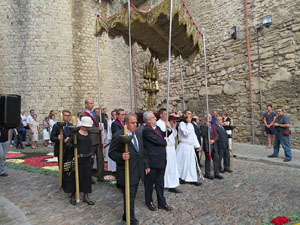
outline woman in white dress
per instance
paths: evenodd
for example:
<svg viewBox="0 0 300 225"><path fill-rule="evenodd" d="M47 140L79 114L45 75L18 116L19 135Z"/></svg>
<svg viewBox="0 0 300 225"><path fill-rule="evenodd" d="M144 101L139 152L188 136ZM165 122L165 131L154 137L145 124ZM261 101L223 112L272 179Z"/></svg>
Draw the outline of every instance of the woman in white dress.
<svg viewBox="0 0 300 225"><path fill-rule="evenodd" d="M49 143L50 135L49 131L50 133L49 126L50 128L49 121L49 117L45 117L45 119L43 123L43 127L44 127L43 131L43 135L44 145L45 146L47 147Z"/></svg>
<svg viewBox="0 0 300 225"><path fill-rule="evenodd" d="M31 122L30 126L30 130L32 133L32 149L36 149L37 147L37 143L39 135L39 124L37 120L37 116L38 115L34 114L33 119Z"/></svg>

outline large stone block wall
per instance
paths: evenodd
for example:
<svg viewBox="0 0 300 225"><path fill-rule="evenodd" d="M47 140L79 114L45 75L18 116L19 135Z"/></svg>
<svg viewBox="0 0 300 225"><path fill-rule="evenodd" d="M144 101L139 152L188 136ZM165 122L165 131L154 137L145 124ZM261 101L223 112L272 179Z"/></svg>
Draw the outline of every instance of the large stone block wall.
<svg viewBox="0 0 300 225"><path fill-rule="evenodd" d="M92 0L86 1L73 0L69 1L64 0L47 2L43 2L36 0L27 0L19 1L9 0L0 2L0 30L0 93L11 94L20 94L22 98L22 108L28 112L31 108L35 109L40 123L53 108L57 113L63 109L69 109L74 113L83 110L84 99L89 98L95 100L95 106L98 106L98 83L95 29L94 8L99 8L101 16L109 16L121 10L124 4L119 2L112 4L106 1L99 3ZM123 40L119 38L112 40L105 36L99 37L99 50L101 85L101 103L110 110L116 108L123 107L129 110L129 95L127 87L129 83L129 62L128 57L129 51Z"/></svg>
<svg viewBox="0 0 300 225"><path fill-rule="evenodd" d="M22 95L22 106L27 112L31 108L35 108L41 122L52 108L57 112L65 108L71 109L73 113L83 110L84 99L92 97L98 106L98 87L96 47L94 9L98 7L102 16L109 16L121 10L124 6L122 1L93 1L66 0L46 2L36 0L8 1L0 1L0 93L13 93ZM251 44L252 78L256 142L262 144L265 137L263 133L261 111L265 111L266 105L271 102L275 108L281 104L291 117L293 126L291 140L293 147L300 147L300 122L299 118L300 106L300 91L299 87L300 73L299 63L300 59L300 6L297 1L287 0L270 1L272 0L256 1L251 0L248 5L250 40ZM244 0L224 0L200 1L186 0L185 2L196 23L207 30L208 85L210 109L229 112L230 116L234 118L237 127L236 137L238 141L247 142L251 141L251 119L248 64L246 40ZM129 86L129 50L120 37L113 40L105 35L99 38L99 50L101 85L101 103L110 110L121 107L130 109ZM205 111L204 64L202 56L196 58L192 66L183 61L183 72L186 101L187 106L202 117ZM137 77L137 102L139 111L148 109L143 103L144 95L142 88L143 80L142 76L144 65L150 58L149 52L145 52L138 46L134 44L134 71ZM183 109L182 104L179 59L173 58L171 67L170 108ZM160 76L160 90L157 96L158 108L166 105L167 63L157 63ZM273 25L259 31L259 46L261 61L261 73L258 72L257 35L254 25L260 23L262 17L269 14L273 15ZM237 25L238 35L237 41L230 38L230 28ZM148 8L160 2L159 0L150 0L143 3L140 8Z"/></svg>
<svg viewBox="0 0 300 225"><path fill-rule="evenodd" d="M292 120L292 131L291 142L293 147L300 147L300 121L299 117L300 107L300 70L299 66L300 58L300 21L299 17L300 7L297 1L288 1L248 1L248 8L252 73L252 81L255 127L255 143L264 143L266 139L263 131L261 112L265 112L267 103L273 104L274 111L279 105L283 107ZM244 1L239 0L229 1L206 1L198 2L190 0L184 1L197 25L206 29L207 39L208 87L210 110L214 109L220 112L228 111L230 116L234 118L234 122L237 127L235 137L242 142L250 142L252 134L251 125L251 117L248 63L246 39L245 14ZM183 70L186 102L188 107L202 117L206 109L205 98L204 68L203 57L198 57L192 65L184 63ZM183 109L182 104L180 78L179 59L172 59L171 80L171 108ZM166 105L166 97L167 63L159 65L162 86L158 98L159 107ZM259 63L257 49L257 32L255 27L265 15L273 15L273 24L268 28L264 28L259 31L259 48L261 60L261 73L258 69ZM149 53L144 53L139 49L136 54L136 72L142 81L142 66L150 57ZM230 38L230 30L231 26L236 26L238 31L237 41ZM142 8L148 8L158 2L153 0L143 4ZM139 108L144 108L141 102L144 93L140 89L139 100Z"/></svg>

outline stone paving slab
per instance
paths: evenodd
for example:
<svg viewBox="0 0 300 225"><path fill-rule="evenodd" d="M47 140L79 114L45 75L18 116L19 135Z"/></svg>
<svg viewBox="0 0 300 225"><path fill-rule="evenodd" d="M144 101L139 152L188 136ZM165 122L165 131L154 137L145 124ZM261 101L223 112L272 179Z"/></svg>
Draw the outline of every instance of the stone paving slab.
<svg viewBox="0 0 300 225"><path fill-rule="evenodd" d="M265 162L265 163L274 164L282 166L293 167L300 168L300 150L296 149L292 149L292 161L288 162L283 162L283 158L285 160L284 151L281 147L280 149L278 158L269 158L266 156L273 154L273 148L269 149L265 146L259 145L255 145L240 143L235 143L234 146L234 150L233 148L234 153L238 158L247 160Z"/></svg>
<svg viewBox="0 0 300 225"><path fill-rule="evenodd" d="M223 180L204 181L202 186L198 187L187 184L179 186L183 194L176 194L165 192L167 202L175 208L171 213L161 210L154 212L149 211L144 204L144 194L143 185L140 185L136 200L136 216L142 224L176 224L180 225L193 224L249 225L261 223L279 215L286 215L291 212L300 212L300 170L296 168L273 165L257 162L236 159L234 166L234 172L230 174L226 173ZM95 225L100 224L119 224L123 210L122 194L117 188L103 185L93 185L93 192L90 199L97 201L95 206L89 206L81 201L77 206L72 206L69 202L69 195L65 194L58 186L58 178L11 169L7 169L9 177L0 177L0 198L5 198L22 212L30 224L62 225L83 224ZM17 219L11 218L9 224L20 224ZM4 224L7 218L0 216L0 224ZM3 213L3 207L0 202L0 212Z"/></svg>

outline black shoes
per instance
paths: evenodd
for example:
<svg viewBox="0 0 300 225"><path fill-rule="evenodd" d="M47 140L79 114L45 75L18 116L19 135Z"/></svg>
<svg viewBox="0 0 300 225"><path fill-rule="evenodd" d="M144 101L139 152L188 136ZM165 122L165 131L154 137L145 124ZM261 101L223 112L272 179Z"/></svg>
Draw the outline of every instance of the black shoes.
<svg viewBox="0 0 300 225"><path fill-rule="evenodd" d="M89 205L94 205L96 204L92 201L88 199L84 199L83 202L85 202Z"/></svg>
<svg viewBox="0 0 300 225"><path fill-rule="evenodd" d="M290 162L292 160L290 159L284 159L283 162Z"/></svg>
<svg viewBox="0 0 300 225"><path fill-rule="evenodd" d="M204 175L205 178L212 180L214 179L214 177L210 175Z"/></svg>
<svg viewBox="0 0 300 225"><path fill-rule="evenodd" d="M185 181L180 178L179 179L179 183L182 184L186 184L186 181Z"/></svg>
<svg viewBox="0 0 300 225"><path fill-rule="evenodd" d="M7 173L4 173L0 174L0 176L7 177L9 175Z"/></svg>
<svg viewBox="0 0 300 225"><path fill-rule="evenodd" d="M220 170L220 173L225 173L225 170Z"/></svg>
<svg viewBox="0 0 300 225"><path fill-rule="evenodd" d="M157 207L155 206L153 202L149 202L151 203L147 204L147 207L152 211L157 211Z"/></svg>
<svg viewBox="0 0 300 225"><path fill-rule="evenodd" d="M276 158L278 156L276 156L272 154L273 155L268 155L269 158Z"/></svg>
<svg viewBox="0 0 300 225"><path fill-rule="evenodd" d="M70 203L75 206L76 204L76 200L71 198Z"/></svg>
<svg viewBox="0 0 300 225"><path fill-rule="evenodd" d="M215 178L220 180L224 178L225 177L223 177L219 175L215 175Z"/></svg>
<svg viewBox="0 0 300 225"><path fill-rule="evenodd" d="M167 204L164 206L158 206L159 209L165 209L167 211L171 211L174 209L172 207Z"/></svg>
<svg viewBox="0 0 300 225"><path fill-rule="evenodd" d="M224 172L232 173L233 171L230 169L225 169ZM221 172L221 171L220 170L220 172Z"/></svg>
<svg viewBox="0 0 300 225"><path fill-rule="evenodd" d="M203 183L195 182L191 182L191 184L197 186L201 186L202 184Z"/></svg>
<svg viewBox="0 0 300 225"><path fill-rule="evenodd" d="M174 193L181 193L183 192L179 189L175 188L169 188L168 191Z"/></svg>

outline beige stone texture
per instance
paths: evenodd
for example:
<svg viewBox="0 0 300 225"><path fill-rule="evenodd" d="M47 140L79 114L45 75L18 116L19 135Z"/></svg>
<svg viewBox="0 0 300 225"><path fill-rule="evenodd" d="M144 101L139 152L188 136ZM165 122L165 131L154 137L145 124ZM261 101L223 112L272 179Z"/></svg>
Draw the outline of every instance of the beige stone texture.
<svg viewBox="0 0 300 225"><path fill-rule="evenodd" d="M0 2L0 93L13 93L22 95L22 107L28 112L30 108L35 108L40 122L53 108L57 113L63 109L71 109L72 113L82 111L84 100L89 97L99 106L96 40L94 34L95 25L94 8L99 8L101 16L108 17L120 11L124 6L122 1L96 1L92 0L80 1L55 0L51 1L25 0L21 1L8 0ZM300 147L300 127L299 123L300 103L300 46L300 5L298 1L289 0L283 1L263 0L265 1L248 1L249 29L253 94L256 143L266 143L266 138L263 134L261 115L268 103L272 103L274 108L283 105L292 120L293 130L291 141L293 147ZM251 142L251 116L249 82L249 72L247 52L244 1L236 0L220 0L204 1L184 0L196 24L201 28L205 28L207 35L207 69L209 102L210 108L220 112L227 111L237 127L235 137L238 142ZM129 69L129 50L121 37L111 40L106 34L99 38L99 55L101 104L110 110L121 107L130 110ZM182 62L182 73L184 82L185 100L186 105L202 118L206 110L204 68L204 57L197 56L193 64ZM143 67L150 59L150 53L135 44L133 48L133 68L135 79L137 107L139 111L148 109L144 103L145 91L143 91ZM179 58L171 58L170 109L183 110L183 102ZM157 104L153 111L166 106L167 98L167 84L168 64L156 62L160 77L159 82L160 91L155 96ZM261 22L261 18L269 14L273 16L273 24L269 27L257 31L254 26ZM141 5L140 9L148 9L161 1L159 0L148 0ZM230 30L233 25L237 27L237 40L231 39ZM261 91L259 87L259 77L261 81ZM258 56L258 43L261 57Z"/></svg>

